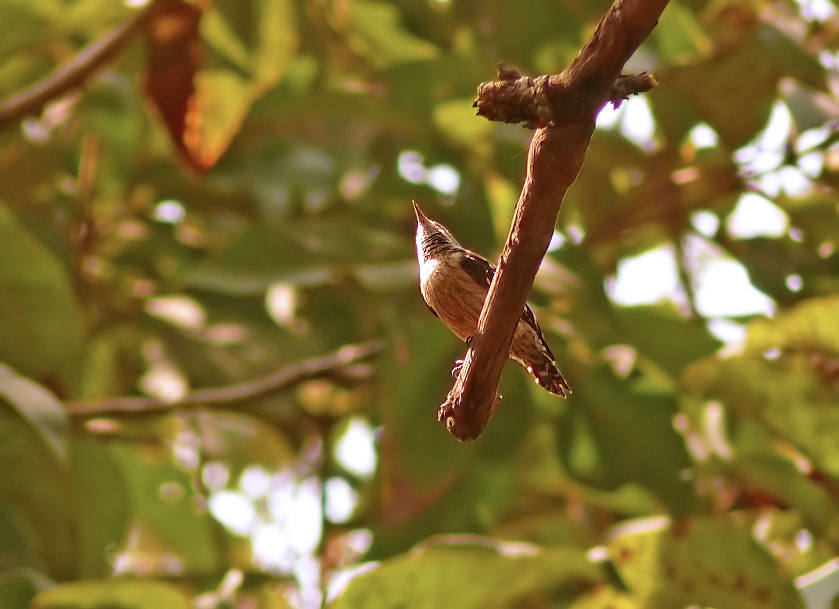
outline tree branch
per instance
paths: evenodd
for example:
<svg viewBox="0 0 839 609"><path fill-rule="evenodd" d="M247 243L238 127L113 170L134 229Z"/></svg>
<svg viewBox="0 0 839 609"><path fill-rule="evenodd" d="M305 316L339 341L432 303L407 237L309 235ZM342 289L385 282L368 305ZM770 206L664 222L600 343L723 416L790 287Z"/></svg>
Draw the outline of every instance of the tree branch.
<svg viewBox="0 0 839 609"><path fill-rule="evenodd" d="M372 341L358 345L347 345L328 355L293 363L266 376L238 384L196 390L175 401L165 401L151 397L121 397L90 401L65 402L65 407L71 417L81 419L119 415L143 415L164 413L173 410L199 407L226 406L255 399L284 390L302 381L329 376L346 376L357 375L357 366L362 362L380 353L384 347L382 341ZM364 376L369 376L369 371L365 371Z"/></svg>
<svg viewBox="0 0 839 609"><path fill-rule="evenodd" d="M147 18L156 5L154 0L145 8L139 11L125 22L118 25L102 37L87 46L68 62L58 67L46 77L29 88L0 102L0 129L17 122L30 115L39 112L44 105L79 85L96 70L113 59L143 27Z"/></svg>
<svg viewBox="0 0 839 609"><path fill-rule="evenodd" d="M498 383L522 309L551 238L563 197L582 166L598 113L607 102L611 101L624 64L653 29L669 0L616 0L575 60L560 75L525 80L520 102L513 102L504 92L521 77L507 67L499 69L499 81L479 86L477 101L478 113L497 120L515 119L539 127L530 145L526 177L511 229L461 371L438 414L451 433L461 440L474 439L481 433L496 407ZM631 93L633 85L652 86L652 79L633 77L618 84ZM518 111L510 103L520 103Z"/></svg>

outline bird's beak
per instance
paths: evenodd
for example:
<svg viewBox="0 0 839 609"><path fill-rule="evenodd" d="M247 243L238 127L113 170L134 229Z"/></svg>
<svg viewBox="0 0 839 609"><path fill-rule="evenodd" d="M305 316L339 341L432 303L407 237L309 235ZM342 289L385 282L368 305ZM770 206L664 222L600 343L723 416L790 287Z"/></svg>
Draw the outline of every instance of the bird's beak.
<svg viewBox="0 0 839 609"><path fill-rule="evenodd" d="M418 223L422 223L428 220L426 217L420 209L416 202L412 200L412 202L417 219Z"/></svg>

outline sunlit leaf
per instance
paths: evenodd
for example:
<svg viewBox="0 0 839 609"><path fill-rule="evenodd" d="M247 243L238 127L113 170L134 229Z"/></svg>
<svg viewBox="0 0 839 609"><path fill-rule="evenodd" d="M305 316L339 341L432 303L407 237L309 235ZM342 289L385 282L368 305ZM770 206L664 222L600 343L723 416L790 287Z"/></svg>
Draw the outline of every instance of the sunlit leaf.
<svg viewBox="0 0 839 609"><path fill-rule="evenodd" d="M473 101L470 97L463 100L451 100L437 106L434 112L434 121L439 130L449 138L458 144L469 147L477 152L486 154L488 150L488 136L492 133L493 127L490 122L475 115L475 111L472 105Z"/></svg>
<svg viewBox="0 0 839 609"><path fill-rule="evenodd" d="M759 421L773 434L785 439L801 450L819 467L834 475L839 471L839 414L833 406L838 402L833 370L839 343L839 327L836 322L837 298L808 300L776 320L757 321L750 327L746 352L723 359L709 358L697 363L688 370L684 379L688 387L697 393L719 399L737 416Z"/></svg>
<svg viewBox="0 0 839 609"><path fill-rule="evenodd" d="M496 238L499 242L505 240L509 231L519 194L518 189L502 176L494 174L488 174L486 178L486 187L488 200L492 214L494 230Z"/></svg>
<svg viewBox="0 0 839 609"><path fill-rule="evenodd" d="M67 607L85 607L91 609L109 609L115 607L126 609L186 609L191 606L188 598L176 587L165 582L150 580L110 579L108 580L90 580L61 584L38 595L30 606L34 609L63 609Z"/></svg>
<svg viewBox="0 0 839 609"><path fill-rule="evenodd" d="M702 606L756 608L772 606L781 609L803 608L804 604L789 578L784 575L769 553L754 540L748 527L720 518L703 518L672 524L662 517L644 520L628 521L616 530L614 539L608 545L610 555L617 570L633 597L638 599L646 606L656 607L698 605Z"/></svg>
<svg viewBox="0 0 839 609"><path fill-rule="evenodd" d="M641 601L634 600L631 594L618 590L612 586L597 586L593 590L579 598L571 605L571 609L639 609L643 606Z"/></svg>
<svg viewBox="0 0 839 609"><path fill-rule="evenodd" d="M787 352L820 350L827 357L839 355L839 297L833 296L825 298L808 300L780 316L775 320L757 320L750 325L747 346L748 352L754 354L762 354L771 349L780 349Z"/></svg>
<svg viewBox="0 0 839 609"><path fill-rule="evenodd" d="M371 571L355 578L343 593L330 607L334 609L364 607L385 609L409 606L417 609L453 606L462 608L513 607L524 597L543 594L563 584L600 581L602 577L600 570L586 559L583 551L572 547L537 549L530 545L475 539L471 544L459 546L443 540L384 562Z"/></svg>

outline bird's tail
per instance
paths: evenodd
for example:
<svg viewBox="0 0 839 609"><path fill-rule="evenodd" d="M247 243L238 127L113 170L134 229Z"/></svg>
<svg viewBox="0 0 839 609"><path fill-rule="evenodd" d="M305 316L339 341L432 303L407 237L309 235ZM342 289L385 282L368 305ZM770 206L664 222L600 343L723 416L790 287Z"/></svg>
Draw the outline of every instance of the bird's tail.
<svg viewBox="0 0 839 609"><path fill-rule="evenodd" d="M561 397L565 397L571 393L570 387L558 369L555 359L543 337L532 313L525 308L524 321L520 322L513 340L509 356L523 366L538 384L546 390Z"/></svg>
<svg viewBox="0 0 839 609"><path fill-rule="evenodd" d="M537 383L546 390L556 395L563 397L571 393L571 389L559 370L555 362L545 354L536 364L525 367Z"/></svg>

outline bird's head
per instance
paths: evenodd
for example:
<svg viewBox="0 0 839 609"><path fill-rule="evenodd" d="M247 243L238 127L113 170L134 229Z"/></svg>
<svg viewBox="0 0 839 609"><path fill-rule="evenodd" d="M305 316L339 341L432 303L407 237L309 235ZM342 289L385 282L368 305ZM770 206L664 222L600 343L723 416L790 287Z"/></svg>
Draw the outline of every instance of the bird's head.
<svg viewBox="0 0 839 609"><path fill-rule="evenodd" d="M417 219L416 240L417 253L420 263L461 248L458 242L450 232L441 224L425 216L417 204L413 201L413 205Z"/></svg>

